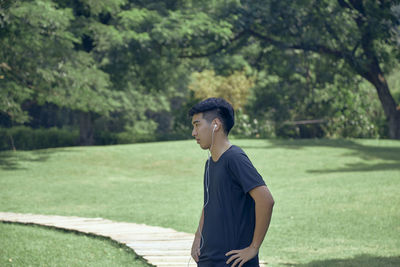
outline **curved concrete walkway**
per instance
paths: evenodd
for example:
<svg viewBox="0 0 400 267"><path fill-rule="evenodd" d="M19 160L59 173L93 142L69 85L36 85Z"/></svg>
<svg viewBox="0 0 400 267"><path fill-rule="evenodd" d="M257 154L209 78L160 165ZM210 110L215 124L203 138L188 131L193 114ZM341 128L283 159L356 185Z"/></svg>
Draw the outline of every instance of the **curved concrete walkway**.
<svg viewBox="0 0 400 267"><path fill-rule="evenodd" d="M71 216L66 216L44 215L0 212L0 221L27 224L34 224L81 232L110 238L133 249L135 253L141 256L150 264L156 266L187 266L190 258L190 251L194 235L174 230L169 228L165 228L132 223L118 222L100 218L86 218ZM197 266L192 258L189 267ZM263 263L259 265L266 267Z"/></svg>

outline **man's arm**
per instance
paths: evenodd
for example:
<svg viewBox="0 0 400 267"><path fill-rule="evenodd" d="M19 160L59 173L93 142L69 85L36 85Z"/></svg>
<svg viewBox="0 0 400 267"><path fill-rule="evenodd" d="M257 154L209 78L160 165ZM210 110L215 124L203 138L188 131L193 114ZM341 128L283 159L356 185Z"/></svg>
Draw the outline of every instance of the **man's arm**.
<svg viewBox="0 0 400 267"><path fill-rule="evenodd" d="M201 234L204 222L204 208L203 208L197 231L196 231L194 240L192 245L191 254L194 260L197 262L199 261L200 252Z"/></svg>
<svg viewBox="0 0 400 267"><path fill-rule="evenodd" d="M249 247L241 250L233 250L227 253L226 252L226 256L233 255L228 259L227 264L233 261L232 267L237 265L240 267L246 262L255 257L258 253L260 247L263 241L270 224L274 202L273 198L269 190L266 186L260 186L251 190L249 193L255 202L255 216L256 220L254 233L252 242Z"/></svg>
<svg viewBox="0 0 400 267"><path fill-rule="evenodd" d="M274 202L273 198L269 190L266 186L261 186L255 188L249 192L255 202L255 208L256 222L255 229L251 246L255 248L259 249L263 241L270 224Z"/></svg>
<svg viewBox="0 0 400 267"><path fill-rule="evenodd" d="M203 227L204 221L204 209L203 207L201 217L200 219L198 228L196 232L196 236L201 236L201 232Z"/></svg>

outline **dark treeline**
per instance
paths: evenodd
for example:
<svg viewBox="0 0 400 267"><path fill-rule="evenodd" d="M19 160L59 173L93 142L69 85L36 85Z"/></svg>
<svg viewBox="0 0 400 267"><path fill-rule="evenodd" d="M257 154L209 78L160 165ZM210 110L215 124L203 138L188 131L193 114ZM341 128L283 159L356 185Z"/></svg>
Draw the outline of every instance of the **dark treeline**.
<svg viewBox="0 0 400 267"><path fill-rule="evenodd" d="M259 138L289 137L294 138L339 137L382 138L400 139L400 76L399 72L400 46L400 1L356 0L319 1L259 0L192 1L186 0L152 1L118 0L93 1L89 0L1 0L0 8L0 149L20 148L25 149L51 146L109 144L190 138L190 122L186 114L192 104L204 98L214 96L227 98L237 110L237 124L231 134L238 137Z"/></svg>

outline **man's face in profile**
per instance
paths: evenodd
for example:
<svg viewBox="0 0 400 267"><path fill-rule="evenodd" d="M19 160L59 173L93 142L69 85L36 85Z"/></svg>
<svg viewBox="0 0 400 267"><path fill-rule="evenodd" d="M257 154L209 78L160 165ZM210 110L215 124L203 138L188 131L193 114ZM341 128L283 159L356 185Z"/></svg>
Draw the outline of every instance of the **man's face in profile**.
<svg viewBox="0 0 400 267"><path fill-rule="evenodd" d="M203 117L203 113L197 113L199 114L194 114L192 118L192 124L193 126L192 135L196 140L202 149L209 149L211 145L211 135L212 133L211 124L206 121Z"/></svg>

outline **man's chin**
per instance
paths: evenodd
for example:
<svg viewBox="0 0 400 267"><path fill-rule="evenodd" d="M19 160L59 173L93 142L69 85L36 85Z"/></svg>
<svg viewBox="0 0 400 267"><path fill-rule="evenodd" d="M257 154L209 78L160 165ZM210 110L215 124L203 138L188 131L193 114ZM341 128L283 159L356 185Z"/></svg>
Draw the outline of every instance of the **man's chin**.
<svg viewBox="0 0 400 267"><path fill-rule="evenodd" d="M210 148L207 146L203 146L205 145L200 144L200 147L204 150L206 150Z"/></svg>

